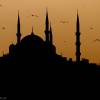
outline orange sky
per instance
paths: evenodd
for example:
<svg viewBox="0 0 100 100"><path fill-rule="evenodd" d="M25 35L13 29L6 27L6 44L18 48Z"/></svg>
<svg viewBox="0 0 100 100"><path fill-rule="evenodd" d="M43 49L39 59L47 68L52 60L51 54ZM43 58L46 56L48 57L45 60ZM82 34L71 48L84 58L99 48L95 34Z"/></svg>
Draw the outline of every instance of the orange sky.
<svg viewBox="0 0 100 100"><path fill-rule="evenodd" d="M49 13L49 17L52 24L54 39L54 44L56 45L58 53L69 58L72 57L75 61L75 43L76 15L77 10L78 8L80 18L81 30L81 50L82 54L81 58L86 58L90 60L92 62L100 63L100 54L99 56L100 48L100 42L98 41L94 42L95 39L100 39L100 0L0 0L0 10L0 55L8 52L8 48L11 43L16 43L16 34L17 16L18 10L20 10L21 26L21 30L22 36L28 35L31 31L32 24L34 26L34 30L36 34L44 38L44 31L45 15L45 11L47 6ZM40 17L32 17L31 14L35 14L39 16ZM60 21L64 21L62 20L69 22L64 24L60 23ZM2 27L6 27L6 30L2 29ZM93 29L89 29L92 27L93 27Z"/></svg>

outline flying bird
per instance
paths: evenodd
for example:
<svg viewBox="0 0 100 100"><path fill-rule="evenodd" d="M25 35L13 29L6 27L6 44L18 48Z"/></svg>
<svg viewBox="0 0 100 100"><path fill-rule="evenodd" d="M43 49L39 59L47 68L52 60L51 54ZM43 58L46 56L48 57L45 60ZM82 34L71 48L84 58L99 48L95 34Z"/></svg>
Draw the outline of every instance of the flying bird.
<svg viewBox="0 0 100 100"><path fill-rule="evenodd" d="M64 41L65 44L67 41Z"/></svg>
<svg viewBox="0 0 100 100"><path fill-rule="evenodd" d="M30 16L35 17L40 17L37 15L33 14Z"/></svg>
<svg viewBox="0 0 100 100"><path fill-rule="evenodd" d="M0 4L0 8L1 7L4 5Z"/></svg>
<svg viewBox="0 0 100 100"><path fill-rule="evenodd" d="M90 30L93 30L95 28L91 27L90 26Z"/></svg>
<svg viewBox="0 0 100 100"><path fill-rule="evenodd" d="M100 42L100 39L95 39L94 42L97 42L95 41Z"/></svg>
<svg viewBox="0 0 100 100"><path fill-rule="evenodd" d="M63 24L70 23L67 21L62 20L62 21L59 22Z"/></svg>
<svg viewBox="0 0 100 100"><path fill-rule="evenodd" d="M5 30L7 28L3 26L2 29L3 30Z"/></svg>

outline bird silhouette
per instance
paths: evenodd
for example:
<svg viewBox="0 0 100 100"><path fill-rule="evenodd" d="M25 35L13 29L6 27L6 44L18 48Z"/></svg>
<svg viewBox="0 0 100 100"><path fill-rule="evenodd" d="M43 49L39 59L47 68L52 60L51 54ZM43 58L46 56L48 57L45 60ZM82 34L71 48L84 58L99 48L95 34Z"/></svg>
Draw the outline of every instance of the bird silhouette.
<svg viewBox="0 0 100 100"><path fill-rule="evenodd" d="M0 8L1 7L4 5L0 4Z"/></svg>
<svg viewBox="0 0 100 100"><path fill-rule="evenodd" d="M100 39L95 39L94 42L98 41L99 43L100 41Z"/></svg>
<svg viewBox="0 0 100 100"><path fill-rule="evenodd" d="M7 28L4 26L3 25L2 30L5 30Z"/></svg>
<svg viewBox="0 0 100 100"><path fill-rule="evenodd" d="M93 30L95 28L91 27L90 26L90 30Z"/></svg>
<svg viewBox="0 0 100 100"><path fill-rule="evenodd" d="M30 16L35 17L40 17L37 15L33 14Z"/></svg>

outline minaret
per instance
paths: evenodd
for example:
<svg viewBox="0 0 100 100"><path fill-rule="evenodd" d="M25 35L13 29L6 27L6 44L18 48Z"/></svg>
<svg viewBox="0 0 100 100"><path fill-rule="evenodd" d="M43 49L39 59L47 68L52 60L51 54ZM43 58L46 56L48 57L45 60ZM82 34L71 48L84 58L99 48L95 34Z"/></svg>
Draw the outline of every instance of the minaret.
<svg viewBox="0 0 100 100"><path fill-rule="evenodd" d="M17 39L17 44L19 44L21 39L21 35L20 28L20 18L19 13L18 11L18 16L17 29L17 35L16 33Z"/></svg>
<svg viewBox="0 0 100 100"><path fill-rule="evenodd" d="M45 39L46 43L49 43L49 20L48 15L48 11L46 9L46 15L45 28Z"/></svg>
<svg viewBox="0 0 100 100"><path fill-rule="evenodd" d="M80 24L78 12L77 11L77 16L76 29L76 62L79 63L80 61L81 52L80 51L80 47L81 43L80 42Z"/></svg>
<svg viewBox="0 0 100 100"><path fill-rule="evenodd" d="M51 23L50 25L50 44L53 45L53 39L52 30Z"/></svg>

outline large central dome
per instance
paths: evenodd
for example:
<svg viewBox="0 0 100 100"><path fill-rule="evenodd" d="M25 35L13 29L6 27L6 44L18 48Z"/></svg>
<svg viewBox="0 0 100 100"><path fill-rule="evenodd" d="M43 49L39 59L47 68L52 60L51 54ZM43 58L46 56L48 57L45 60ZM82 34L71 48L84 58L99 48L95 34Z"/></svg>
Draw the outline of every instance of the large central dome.
<svg viewBox="0 0 100 100"><path fill-rule="evenodd" d="M47 52L48 47L46 45L45 41L43 41L43 39L38 36L33 34L32 32L31 34L25 37L21 40L20 46L20 50L18 50L22 53L20 54L31 56L33 55L36 56L34 55L39 56Z"/></svg>
<svg viewBox="0 0 100 100"><path fill-rule="evenodd" d="M43 39L38 36L33 34L31 34L25 37L21 40L21 45L23 45L30 46L28 45L32 46L35 45L33 46L37 45L35 46L41 46L45 45L45 42L42 40Z"/></svg>

